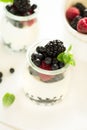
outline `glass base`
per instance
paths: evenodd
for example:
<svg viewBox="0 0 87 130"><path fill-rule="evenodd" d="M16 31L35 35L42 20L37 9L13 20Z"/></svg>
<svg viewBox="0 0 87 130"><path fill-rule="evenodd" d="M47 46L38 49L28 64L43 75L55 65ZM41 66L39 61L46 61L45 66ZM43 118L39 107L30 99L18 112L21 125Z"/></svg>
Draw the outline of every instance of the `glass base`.
<svg viewBox="0 0 87 130"><path fill-rule="evenodd" d="M62 96L61 94L59 98L55 96L56 97L50 98L47 97L45 98L44 99L39 96L38 97L34 97L34 95L29 95L31 94L27 93L24 95L28 98L30 98L28 99L34 102L39 105L43 104L44 105L54 105L54 104L59 102L62 101L63 98L63 94Z"/></svg>
<svg viewBox="0 0 87 130"><path fill-rule="evenodd" d="M26 47L27 48L25 45L22 49L18 49L18 50L12 48L11 43L9 43L3 42L3 44L14 52L26 52L27 51Z"/></svg>

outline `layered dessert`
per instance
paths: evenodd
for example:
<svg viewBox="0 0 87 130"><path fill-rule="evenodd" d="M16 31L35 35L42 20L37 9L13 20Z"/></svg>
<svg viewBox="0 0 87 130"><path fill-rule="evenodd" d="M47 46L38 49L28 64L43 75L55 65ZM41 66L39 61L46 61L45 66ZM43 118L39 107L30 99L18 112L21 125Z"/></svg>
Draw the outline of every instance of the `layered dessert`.
<svg viewBox="0 0 87 130"><path fill-rule="evenodd" d="M14 0L14 2L9 5L6 5L5 10L5 16L2 20L1 32L3 40L3 41L8 47L13 49L14 50L19 51L26 50L26 48L36 40L38 36L38 23L36 13L35 9L36 11L37 5L35 4L31 5L29 0Z"/></svg>
<svg viewBox="0 0 87 130"><path fill-rule="evenodd" d="M49 40L42 42L33 46L29 50L27 54L28 67L30 84L29 86L25 86L24 88L25 94L26 92L27 97L33 101L38 102L36 103L49 104L49 103L53 104L58 101L61 101L66 94L69 86L70 76L70 69L69 64L74 65L75 63L73 56L70 52L71 48L71 46L70 46L67 51L65 46L64 46L62 41L58 40L54 40L48 41Z"/></svg>

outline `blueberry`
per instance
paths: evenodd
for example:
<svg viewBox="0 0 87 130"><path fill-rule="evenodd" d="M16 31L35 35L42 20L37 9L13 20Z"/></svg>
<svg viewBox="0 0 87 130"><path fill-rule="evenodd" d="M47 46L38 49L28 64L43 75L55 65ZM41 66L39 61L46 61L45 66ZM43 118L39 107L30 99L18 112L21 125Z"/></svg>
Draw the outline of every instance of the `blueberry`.
<svg viewBox="0 0 87 130"><path fill-rule="evenodd" d="M78 21L83 17L80 16L76 16L71 22L70 24L73 29L77 30L77 25Z"/></svg>
<svg viewBox="0 0 87 130"><path fill-rule="evenodd" d="M59 68L58 64L52 64L51 68L53 69L51 70L55 70L59 69Z"/></svg>
<svg viewBox="0 0 87 130"><path fill-rule="evenodd" d="M62 62L58 62L58 64L59 68L63 68L65 64Z"/></svg>
<svg viewBox="0 0 87 130"><path fill-rule="evenodd" d="M52 63L53 64L57 64L58 62L57 58L53 58Z"/></svg>
<svg viewBox="0 0 87 130"><path fill-rule="evenodd" d="M38 57L37 59L33 61L34 64L39 67L41 63L41 61Z"/></svg>
<svg viewBox="0 0 87 130"><path fill-rule="evenodd" d="M0 78L4 75L2 74L4 73L0 72Z"/></svg>
<svg viewBox="0 0 87 130"><path fill-rule="evenodd" d="M10 68L10 71L9 69L10 73L14 73L15 69L14 71L14 68Z"/></svg>
<svg viewBox="0 0 87 130"><path fill-rule="evenodd" d="M39 45L36 49L37 52L42 54L46 52L46 49L44 47L40 46Z"/></svg>
<svg viewBox="0 0 87 130"><path fill-rule="evenodd" d="M32 10L36 9L37 7L36 3L35 5L34 3L31 7Z"/></svg>
<svg viewBox="0 0 87 130"><path fill-rule="evenodd" d="M86 17L87 17L87 7L84 11L83 16Z"/></svg>
<svg viewBox="0 0 87 130"><path fill-rule="evenodd" d="M0 78L0 84L2 82L2 78Z"/></svg>
<svg viewBox="0 0 87 130"><path fill-rule="evenodd" d="M46 64L51 64L52 60L52 58L50 57L46 57L44 61Z"/></svg>
<svg viewBox="0 0 87 130"><path fill-rule="evenodd" d="M83 13L85 9L85 7L82 3L78 2L73 6L79 9L80 11L80 15L83 16Z"/></svg>

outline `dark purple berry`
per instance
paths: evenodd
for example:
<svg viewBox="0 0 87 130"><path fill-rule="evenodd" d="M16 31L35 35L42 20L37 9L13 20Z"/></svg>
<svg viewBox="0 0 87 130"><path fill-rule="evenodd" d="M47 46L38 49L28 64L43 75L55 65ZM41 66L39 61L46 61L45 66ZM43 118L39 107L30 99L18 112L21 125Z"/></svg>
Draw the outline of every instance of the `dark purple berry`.
<svg viewBox="0 0 87 130"><path fill-rule="evenodd" d="M9 12L11 8L11 6L7 5L6 8Z"/></svg>
<svg viewBox="0 0 87 130"><path fill-rule="evenodd" d="M65 67L63 66L66 65L62 62L58 62L58 64L59 68Z"/></svg>
<svg viewBox="0 0 87 130"><path fill-rule="evenodd" d="M42 54L46 52L46 49L42 46L38 46L36 49L37 52Z"/></svg>
<svg viewBox="0 0 87 130"><path fill-rule="evenodd" d="M37 7L36 3L35 5L34 3L31 7L32 10L36 9Z"/></svg>
<svg viewBox="0 0 87 130"><path fill-rule="evenodd" d="M44 61L46 64L51 64L52 60L52 58L50 57L46 57Z"/></svg>
<svg viewBox="0 0 87 130"><path fill-rule="evenodd" d="M34 64L39 67L41 63L41 61L38 57L37 59L33 61Z"/></svg>
<svg viewBox="0 0 87 130"><path fill-rule="evenodd" d="M55 70L59 69L59 68L58 64L52 64L51 68L53 69L51 70Z"/></svg>
<svg viewBox="0 0 87 130"><path fill-rule="evenodd" d="M40 53L38 53L37 55L36 53L36 58L40 58L38 59L43 60L44 59L44 55Z"/></svg>
<svg viewBox="0 0 87 130"><path fill-rule="evenodd" d="M80 16L76 16L71 22L70 24L73 29L77 30L77 25L78 21L83 17Z"/></svg>
<svg viewBox="0 0 87 130"><path fill-rule="evenodd" d="M73 6L79 9L81 17L82 15L83 17L83 13L86 7L82 4L82 3L78 2Z"/></svg>
<svg viewBox="0 0 87 130"><path fill-rule="evenodd" d="M10 71L9 69L10 73L14 73L15 69L14 71L14 68L10 68Z"/></svg>
<svg viewBox="0 0 87 130"><path fill-rule="evenodd" d="M0 72L0 78L4 75L2 74L4 73Z"/></svg>
<svg viewBox="0 0 87 130"><path fill-rule="evenodd" d="M87 17L87 7L84 11L83 16L86 17Z"/></svg>
<svg viewBox="0 0 87 130"><path fill-rule="evenodd" d="M57 64L58 62L57 58L53 58L52 60L52 64Z"/></svg>
<svg viewBox="0 0 87 130"><path fill-rule="evenodd" d="M29 11L30 7L30 1L26 0L14 0L14 5L17 10L21 13L24 13Z"/></svg>
<svg viewBox="0 0 87 130"><path fill-rule="evenodd" d="M2 78L0 78L0 84L2 82Z"/></svg>

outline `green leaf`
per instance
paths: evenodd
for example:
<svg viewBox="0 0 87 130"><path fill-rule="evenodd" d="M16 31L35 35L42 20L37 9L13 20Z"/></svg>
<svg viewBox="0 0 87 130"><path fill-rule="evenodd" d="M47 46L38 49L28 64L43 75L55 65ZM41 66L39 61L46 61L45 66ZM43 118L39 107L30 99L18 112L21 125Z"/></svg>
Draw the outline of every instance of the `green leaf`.
<svg viewBox="0 0 87 130"><path fill-rule="evenodd" d="M60 53L57 57L57 60L61 61L62 62L63 62L63 58L64 52Z"/></svg>
<svg viewBox="0 0 87 130"><path fill-rule="evenodd" d="M14 102L15 98L15 96L13 94L7 93L3 96L2 100L3 104L3 105L8 107L9 106Z"/></svg>
<svg viewBox="0 0 87 130"><path fill-rule="evenodd" d="M9 2L13 3L13 0L0 0L0 2L8 3Z"/></svg>
<svg viewBox="0 0 87 130"><path fill-rule="evenodd" d="M69 64L74 66L75 64L75 62L73 54L70 53L70 51L72 48L72 46L70 45L66 52L64 52L60 53L57 57L58 60L66 64Z"/></svg>
<svg viewBox="0 0 87 130"><path fill-rule="evenodd" d="M72 47L72 45L70 45L67 51L67 52L71 51Z"/></svg>

